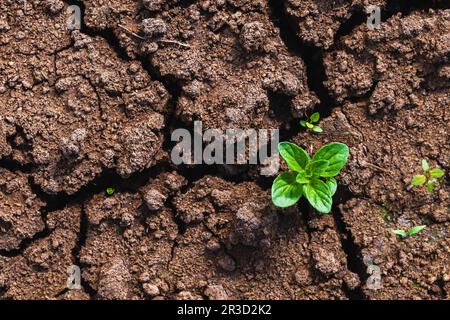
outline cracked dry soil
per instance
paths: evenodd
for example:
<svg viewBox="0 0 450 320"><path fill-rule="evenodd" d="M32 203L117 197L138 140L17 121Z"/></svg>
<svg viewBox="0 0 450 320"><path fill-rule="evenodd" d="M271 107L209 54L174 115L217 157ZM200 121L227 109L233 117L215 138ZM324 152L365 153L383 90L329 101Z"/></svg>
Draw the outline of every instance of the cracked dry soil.
<svg viewBox="0 0 450 320"><path fill-rule="evenodd" d="M421 158L450 172L450 91L450 9L446 1L342 0L88 0L78 1L44 0L2 0L0 7L0 299L450 299L450 194L448 178L434 194L410 186L410 177L419 172ZM302 203L284 211L272 206L270 196L271 177L262 177L254 166L175 166L170 162L171 132L177 128L192 128L194 120L202 120L204 128L281 129L282 137L313 151L329 141L342 141L350 147L351 158L341 174L333 214L321 216ZM321 111L324 133L318 136L301 130L297 120L314 111ZM382 7L381 28L370 31L365 23L365 5L374 4ZM78 5L82 10L82 30L67 31L67 6ZM66 289L67 266L79 265L82 272L82 290ZM405 228L424 223L428 227L413 238L400 240L389 229ZM367 286L367 268L373 264L381 268L381 288L375 291ZM105 193L106 186L117 189L111 197Z"/></svg>

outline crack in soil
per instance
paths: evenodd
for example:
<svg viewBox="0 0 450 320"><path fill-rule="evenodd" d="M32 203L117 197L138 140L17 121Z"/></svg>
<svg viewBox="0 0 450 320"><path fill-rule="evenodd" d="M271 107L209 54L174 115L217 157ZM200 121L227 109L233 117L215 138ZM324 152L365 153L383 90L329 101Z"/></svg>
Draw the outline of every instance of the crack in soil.
<svg viewBox="0 0 450 320"><path fill-rule="evenodd" d="M348 35L352 34L356 27L363 24L367 20L367 15L362 8L356 8L348 19L342 22L335 34L333 44L327 51L333 51L337 43L344 37Z"/></svg>
<svg viewBox="0 0 450 320"><path fill-rule="evenodd" d="M42 230L34 234L32 237L28 238L22 240L18 246L18 248L9 250L0 250L0 256L9 257L7 258L12 258L23 254L24 251L31 245L35 242L41 239L43 239L51 235L51 231L46 227ZM41 217L44 222L46 226L47 212L46 213L45 211L41 213Z"/></svg>
<svg viewBox="0 0 450 320"><path fill-rule="evenodd" d="M283 42L291 53L302 58L305 64L306 70L307 83L310 90L318 96L320 102L314 110L320 112L322 119L330 115L332 110L332 106L336 106L336 102L332 97L326 88L323 83L326 79L325 68L323 61L323 55L324 51L318 48L308 44L302 41L295 36L297 33L283 7L283 1L269 0L269 4L271 8L271 14L273 22L280 29L280 36ZM350 28L348 25L345 29Z"/></svg>
<svg viewBox="0 0 450 320"><path fill-rule="evenodd" d="M268 0L272 10L273 20L280 30L280 35L283 41L290 51L296 55L301 57L305 63L307 75L308 86L318 97L320 101L319 105L315 109L320 113L323 118L330 116L333 108L332 106L338 107L337 103L323 83L326 79L325 66L323 60L324 50L305 43L291 35L297 33L289 22L289 18L284 12L282 2L274 0ZM338 234L341 241L341 246L347 258L347 266L349 270L357 274L361 281L364 280L366 275L364 269L360 250L352 240L351 235L347 228L335 202L335 208L333 212L333 216ZM361 12L357 11L345 22L341 26L336 35L336 40L350 33L356 26L363 22L365 15ZM358 300L367 299L360 286L354 290L350 290L343 285L343 291L350 300ZM306 207L299 208L307 227L308 236L310 239L312 230L308 227L309 216L307 204ZM336 198L341 197L340 201L346 201L352 197L350 192L339 194L339 189ZM296 135L298 132L291 132L291 137Z"/></svg>
<svg viewBox="0 0 450 320"><path fill-rule="evenodd" d="M108 44L118 56L122 59L126 61L130 61L132 60L121 46L119 41L113 29L109 28L100 30L96 30L92 28L87 26L84 19L86 7L84 3L79 0L63 0L68 5L75 5L79 7L81 12L81 27L80 32L94 38L96 37L100 37L107 41Z"/></svg>
<svg viewBox="0 0 450 320"><path fill-rule="evenodd" d="M33 168L33 164L22 164L16 160L15 160L10 157L5 157L1 159L0 160L0 167L12 172L21 172L27 174L31 173L31 172Z"/></svg>
<svg viewBox="0 0 450 320"><path fill-rule="evenodd" d="M352 194L348 189L339 187L336 193L335 199L336 199L332 213L335 222L335 226L338 233L342 249L346 255L347 261L347 266L350 271L358 275L361 285L352 290L344 284L342 289L350 300L367 300L368 298L364 293L362 289L363 283L367 280L368 276L365 265L363 261L361 248L353 241L353 237L351 231L345 223L342 212L339 205L345 203L351 199L356 197L356 195Z"/></svg>
<svg viewBox="0 0 450 320"><path fill-rule="evenodd" d="M381 10L381 21L384 22L390 18L400 12L404 16L409 15L416 11L425 11L431 9L437 10L448 9L450 8L450 1L438 0L389 0L385 8Z"/></svg>
<svg viewBox="0 0 450 320"><path fill-rule="evenodd" d="M72 251L72 255L74 264L80 267L80 270L83 270L83 267L88 267L80 261L80 253L83 246L85 245L87 237L88 229L89 222L88 221L87 215L85 211L85 206L84 202L81 208L80 226L79 229L78 238L75 246ZM97 293L83 277L83 275L81 272L81 285L86 293L89 295L91 299L95 298Z"/></svg>

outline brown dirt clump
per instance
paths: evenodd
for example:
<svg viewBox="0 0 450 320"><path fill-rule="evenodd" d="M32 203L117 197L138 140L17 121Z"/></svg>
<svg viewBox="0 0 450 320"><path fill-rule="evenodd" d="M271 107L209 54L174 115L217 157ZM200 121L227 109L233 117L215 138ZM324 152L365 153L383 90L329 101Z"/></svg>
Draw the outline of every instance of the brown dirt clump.
<svg viewBox="0 0 450 320"><path fill-rule="evenodd" d="M76 263L72 255L72 252L76 246L80 224L81 211L79 206L70 206L63 210L51 212L47 217L46 225L49 231L49 235L34 242L19 255L10 258L4 263L0 262L0 287L4 290L2 298L13 299L87 299L89 296L81 290L75 290L71 293L66 291L67 276L67 268Z"/></svg>
<svg viewBox="0 0 450 320"><path fill-rule="evenodd" d="M334 43L338 31L344 22L350 19L355 12L365 11L366 6L371 5L377 5L382 7L386 4L385 0L368 1L366 0L349 1L341 0L337 1L315 0L287 0L283 2L284 4L284 10L290 23L300 39L302 41L307 44L326 49L329 49Z"/></svg>
<svg viewBox="0 0 450 320"><path fill-rule="evenodd" d="M1 154L12 158L22 164L32 164L35 181L46 192L52 194L61 192L74 193L91 181L105 169L114 168L123 178L156 164L161 156L161 147L163 139L164 116L169 95L161 83L152 81L139 62L128 62L119 57L104 39L87 36L77 31L61 33L66 17L61 13L49 14L43 5L39 3L25 20L11 17L8 31L1 34L3 42L8 44L0 46L0 50L6 58L0 80L6 86L0 97L2 108L2 131L11 142L10 146L2 140ZM45 34L55 34L38 43L34 32L47 25ZM16 29L23 25L23 37L17 38ZM39 46L45 46L45 52L39 51ZM8 7L8 12L13 12L13 8ZM14 42L9 33L15 35Z"/></svg>
<svg viewBox="0 0 450 320"><path fill-rule="evenodd" d="M325 59L326 72L328 79L325 84L339 102L349 98L370 95L370 102L368 110L371 114L383 112L395 111L422 103L420 94L428 90L448 91L449 82L447 69L448 65L448 40L450 27L448 10L441 10L436 12L432 11L425 13L414 13L406 17L397 15L382 24L379 30L368 30L367 25L362 25L350 35L344 38L338 50L328 53Z"/></svg>
<svg viewBox="0 0 450 320"><path fill-rule="evenodd" d="M318 101L314 94L310 92L306 85L305 68L301 59L290 54L279 37L279 32L270 19L268 4L264 1L223 1L219 0L194 3L185 6L155 5L150 17L141 16L133 21L121 14L122 25L110 19L119 38L126 37L133 42L120 42L127 52L135 50L130 56L145 55L162 76L177 80L183 89L177 103L177 116L189 125L195 120L202 120L205 128L225 128L224 124L241 128L276 128L283 124L271 108L271 96L275 94L285 97L288 102L278 114L283 116L284 121L291 119L292 115L298 116L307 110L311 110ZM93 21L99 20L95 14L97 5L88 1L87 5L89 19Z"/></svg>
<svg viewBox="0 0 450 320"><path fill-rule="evenodd" d="M193 206L190 194L204 195L201 204L210 211L197 216L181 229L174 217L174 213L169 205L173 192L164 188L168 177L164 175L156 178L143 187L141 195L119 194L109 197L99 195L94 197L85 208L89 223L86 243L80 254L80 260L84 266L84 277L100 298L110 299L174 298L178 299L205 298L303 298L307 299L319 296L324 298L345 297L342 288L344 276L349 274L338 236L333 224L329 225L326 233L316 232L310 241L304 224L295 210L277 217L273 214L260 221L254 216L242 218L243 212L248 209L249 203L244 201L227 202L225 194L220 194L221 189L235 199L256 192L261 194L259 210L274 210L267 193L248 183L234 184L212 177L206 177L196 182L194 187L187 190L186 195L179 191L172 200L182 220L187 220L182 207ZM150 210L146 205L145 195L150 190L157 190L168 199L158 210ZM312 274L315 269L323 271L323 275L317 277ZM180 176L171 174L172 181L181 181ZM319 255L313 253L318 246L323 249ZM179 189L181 183L169 183Z"/></svg>
<svg viewBox="0 0 450 320"><path fill-rule="evenodd" d="M25 175L18 173L12 173L5 169L0 169L0 251L5 251L14 249L18 249L22 241L32 238L36 234L44 229L44 222L42 219L42 212L44 204L32 191Z"/></svg>

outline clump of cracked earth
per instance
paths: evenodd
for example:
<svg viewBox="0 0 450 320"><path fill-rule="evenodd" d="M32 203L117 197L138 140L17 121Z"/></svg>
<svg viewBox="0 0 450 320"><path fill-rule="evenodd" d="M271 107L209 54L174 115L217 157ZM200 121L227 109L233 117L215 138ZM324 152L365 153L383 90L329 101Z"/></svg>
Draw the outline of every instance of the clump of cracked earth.
<svg viewBox="0 0 450 320"><path fill-rule="evenodd" d="M450 113L450 10L446 1L206 0L117 0L111 1L4 0L0 5L0 299L448 299L450 295L450 191L447 179L435 193L409 186L411 177L419 172L422 158L450 172ZM339 186L332 215L320 215L302 203L287 210L274 207L269 196L272 177L260 176L253 166L175 166L170 160L172 130L190 128L197 119L207 128L281 129L282 137L312 151L331 141L342 141L350 147L350 160L338 178ZM324 134L318 135L301 130L298 120L316 111L322 112ZM380 5L383 18L379 29L369 29L366 23L365 6ZM82 8L81 30L67 30L67 9L72 4ZM80 290L67 289L67 268L72 265L80 266L82 282ZM413 238L400 240L390 229L403 229L424 223L428 227ZM369 265L381 269L381 288L370 287ZM111 196L105 192L107 186L116 190Z"/></svg>

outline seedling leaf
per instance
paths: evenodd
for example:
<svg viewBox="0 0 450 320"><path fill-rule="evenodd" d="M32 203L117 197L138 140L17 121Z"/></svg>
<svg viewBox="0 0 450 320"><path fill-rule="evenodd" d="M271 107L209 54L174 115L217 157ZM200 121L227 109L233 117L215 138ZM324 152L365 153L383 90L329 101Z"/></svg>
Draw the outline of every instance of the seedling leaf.
<svg viewBox="0 0 450 320"><path fill-rule="evenodd" d="M320 133L324 131L323 130L322 128L318 126L314 126L312 130L312 131L316 133Z"/></svg>
<svg viewBox="0 0 450 320"><path fill-rule="evenodd" d="M418 233L426 227L426 225L422 225L420 226L416 226L408 230L408 235L411 236Z"/></svg>
<svg viewBox="0 0 450 320"><path fill-rule="evenodd" d="M315 209L321 213L325 214L331 212L332 202L332 197L330 193L330 190L326 184L322 181L316 178L313 178L310 183L303 186L303 191L306 197L310 203Z"/></svg>
<svg viewBox="0 0 450 320"><path fill-rule="evenodd" d="M427 189L429 193L432 193L433 192L435 183L432 181L428 181L427 184Z"/></svg>
<svg viewBox="0 0 450 320"><path fill-rule="evenodd" d="M444 176L446 172L441 169L437 168L434 168L429 171L430 177L435 178L440 178Z"/></svg>
<svg viewBox="0 0 450 320"><path fill-rule="evenodd" d="M299 172L298 173L296 177L296 182L300 184L305 184L309 183L310 179L308 179L305 171L303 170Z"/></svg>
<svg viewBox="0 0 450 320"><path fill-rule="evenodd" d="M292 172L284 172L279 175L274 181L272 187L272 200L275 205L279 207L284 208L294 205L302 196L302 186L296 182L296 173Z"/></svg>
<svg viewBox="0 0 450 320"><path fill-rule="evenodd" d="M294 144L289 142L281 142L278 146L279 152L286 162L288 166L291 170L299 172L305 168L310 161L309 155L306 151Z"/></svg>
<svg viewBox="0 0 450 320"><path fill-rule="evenodd" d="M306 171L307 176L320 177L325 171L329 166L329 161L325 160L317 160L310 162L306 167L305 171Z"/></svg>
<svg viewBox="0 0 450 320"><path fill-rule="evenodd" d="M407 236L407 232L403 230L393 230L393 233L400 236L405 237Z"/></svg>
<svg viewBox="0 0 450 320"><path fill-rule="evenodd" d="M424 185L427 179L425 175L417 175L415 176L414 176L411 182L412 185L415 186L420 186Z"/></svg>
<svg viewBox="0 0 450 320"><path fill-rule="evenodd" d="M320 120L320 116L319 112L314 112L316 113L313 113L310 117L311 122L314 123L318 122Z"/></svg>
<svg viewBox="0 0 450 320"><path fill-rule="evenodd" d="M300 120L300 125L304 127L306 127L306 121L304 120Z"/></svg>
<svg viewBox="0 0 450 320"><path fill-rule="evenodd" d="M336 193L337 187L337 183L335 179L333 178L328 178L325 183L328 187L330 191L330 195L332 196Z"/></svg>
<svg viewBox="0 0 450 320"><path fill-rule="evenodd" d="M112 195L115 193L115 189L112 187L108 187L106 190L107 195L111 196Z"/></svg>
<svg viewBox="0 0 450 320"><path fill-rule="evenodd" d="M329 162L329 166L326 169L321 175L321 177L333 177L339 174L341 170L347 161L349 156L349 148L343 143L334 142L324 146L316 152L313 158L313 161L320 160L326 160Z"/></svg>
<svg viewBox="0 0 450 320"><path fill-rule="evenodd" d="M429 165L428 161L424 159L423 161L422 159L422 169L425 173L426 172L429 170Z"/></svg>

